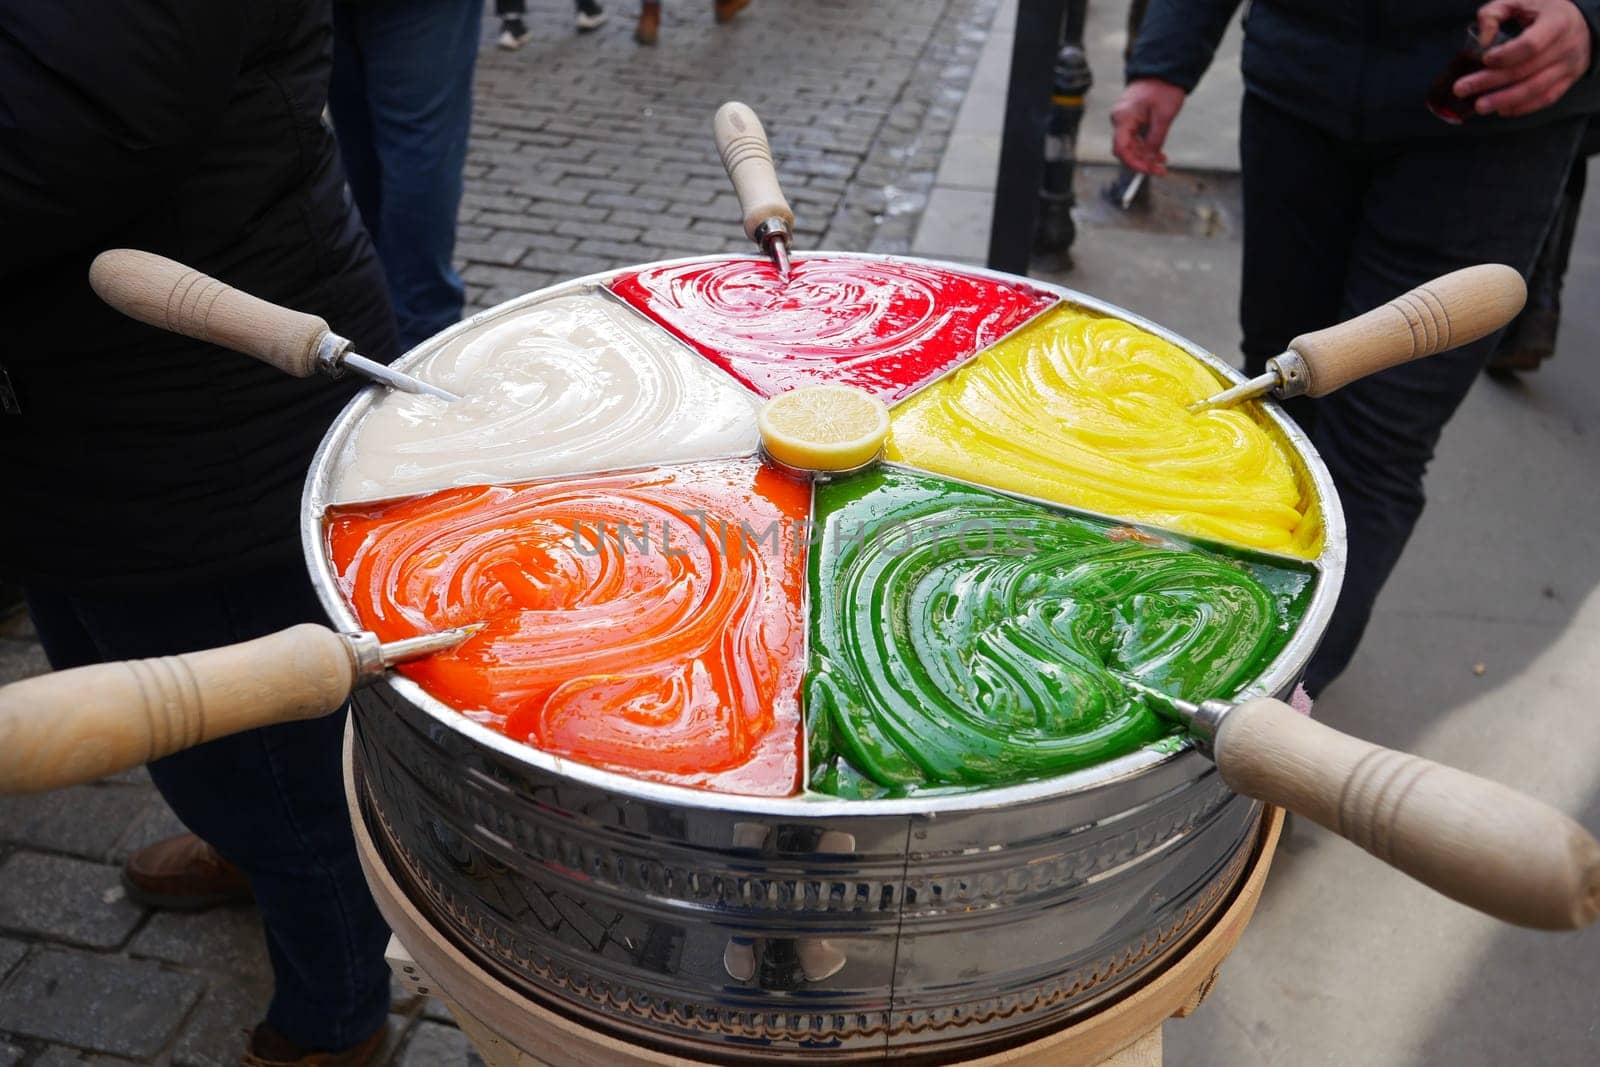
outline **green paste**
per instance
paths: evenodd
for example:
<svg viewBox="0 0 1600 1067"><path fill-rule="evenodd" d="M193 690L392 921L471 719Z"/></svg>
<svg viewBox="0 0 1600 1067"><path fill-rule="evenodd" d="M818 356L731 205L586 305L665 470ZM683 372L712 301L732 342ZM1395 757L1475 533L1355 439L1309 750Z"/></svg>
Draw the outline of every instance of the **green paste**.
<svg viewBox="0 0 1600 1067"><path fill-rule="evenodd" d="M1283 649L1310 599L1315 572L1291 563L1192 547L1174 538L1149 545L1133 531L927 475L877 468L816 488L814 515L820 534L810 558L810 662L804 693L809 730L812 789L846 797L901 796L924 790L999 786L1054 775L1127 754L1174 732L1122 678L1128 676L1163 692L1193 700L1233 696Z"/></svg>

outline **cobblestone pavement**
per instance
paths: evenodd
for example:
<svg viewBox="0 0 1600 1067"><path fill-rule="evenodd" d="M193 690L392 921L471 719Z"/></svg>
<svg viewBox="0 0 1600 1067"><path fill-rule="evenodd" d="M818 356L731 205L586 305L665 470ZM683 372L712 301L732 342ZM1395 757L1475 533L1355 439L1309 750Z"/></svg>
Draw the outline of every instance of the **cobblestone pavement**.
<svg viewBox="0 0 1600 1067"><path fill-rule="evenodd" d="M616 266L680 255L746 249L736 204L712 147L709 116L725 99L743 99L764 118L796 214L798 246L906 252L995 9L992 0L760 0L728 26L713 26L709 3L668 3L658 47L643 50L631 41L632 8L611 3L612 21L597 33L578 38L565 0L533 5L533 42L517 53L489 46L492 21L487 19L458 252L474 310L559 280ZM97 784L39 797L0 799L0 1067L144 1063L204 1067L237 1064L244 1033L263 1012L271 983L259 922L251 909L224 909L188 916L147 912L124 899L117 868L130 851L180 829L141 769ZM397 1001L389 1059L407 1067L477 1062L436 1002ZM0 683L41 672L46 663L23 616L0 620Z"/></svg>
<svg viewBox="0 0 1600 1067"><path fill-rule="evenodd" d="M748 248L736 202L710 139L710 117L720 102L740 98L758 112L769 134L785 190L795 207L797 246L907 252L994 11L994 0L808 0L785 3L762 0L729 25L713 27L708 3L667 3L659 46L641 49L631 40L630 13L613 4L613 22L592 38L575 38L565 5L543 4L531 24L535 39L520 52L482 54L459 248L472 304L483 307L564 278L653 259Z"/></svg>

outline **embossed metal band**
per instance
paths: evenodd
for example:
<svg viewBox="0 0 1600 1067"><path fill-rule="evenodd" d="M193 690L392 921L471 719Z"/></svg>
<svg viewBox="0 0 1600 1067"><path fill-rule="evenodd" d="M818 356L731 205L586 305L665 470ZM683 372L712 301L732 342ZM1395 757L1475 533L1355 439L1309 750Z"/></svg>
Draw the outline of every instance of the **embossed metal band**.
<svg viewBox="0 0 1600 1067"><path fill-rule="evenodd" d="M937 1012L905 1013L894 1010L879 1014L820 1012L742 1012L689 1001L672 1002L630 991L614 983L554 965L549 956L522 948L527 941L496 923L429 874L424 866L397 841L393 828L376 808L368 808L381 849L398 865L397 880L414 887L436 917L446 919L450 928L468 935L471 946L488 953L492 962L543 980L539 986L583 1008L651 1027L782 1044L843 1043L851 1046L865 1039L965 1030L1048 1011L1056 1006L1086 1001L1112 988L1119 979L1131 978L1199 927L1222 903L1237 884L1251 855L1248 848L1239 849L1222 873L1174 921L1146 933L1139 942L1119 952L1074 969L1037 988ZM1052 1017L1029 1025L1016 1038L1023 1042L1036 1030L1063 1024L1064 1018Z"/></svg>
<svg viewBox="0 0 1600 1067"><path fill-rule="evenodd" d="M525 982L530 990L623 1025L714 1045L755 1041L827 1058L820 1045L846 1052L885 1044L917 1048L978 1035L985 1042L1059 1025L1083 1006L1136 977L1220 903L1243 869L1255 821L1255 807L1208 782L1195 784L1178 802L1118 830L1047 857L1008 855L997 870L982 871L983 856L939 857L924 870L900 858L903 887L885 879L845 881L837 893L821 889L830 879L783 879L715 866L715 855L693 857L703 868L610 855L604 841L529 823L529 815L508 810L518 799L477 795L463 767L450 762L386 708L358 718L361 748L369 762L365 785L378 838L420 904L482 961ZM1127 930L1125 942L1023 987L1000 991L980 980L930 995L910 984L894 992L888 1010L857 1010L852 993L808 992L803 1011L727 1003L728 978L690 973L640 976L611 934L632 921L753 925L781 938L800 939L816 924L846 921L845 936L882 941L890 955L903 931L928 926L931 936L960 937L963 927L1029 912L1040 896L1151 865L1184 848L1210 848L1203 870L1172 907L1154 906L1147 925ZM483 896L493 884L498 895L515 886L520 907L536 918L541 900L551 922L505 922ZM564 921L599 924L596 913L618 916L586 949L550 932ZM450 834L458 855L442 863L440 842L422 834L426 825ZM1211 828L1212 840L1192 840L1194 830L1230 811L1246 815ZM548 808L533 814L534 823L568 817ZM881 1004L888 990L874 990L870 999Z"/></svg>

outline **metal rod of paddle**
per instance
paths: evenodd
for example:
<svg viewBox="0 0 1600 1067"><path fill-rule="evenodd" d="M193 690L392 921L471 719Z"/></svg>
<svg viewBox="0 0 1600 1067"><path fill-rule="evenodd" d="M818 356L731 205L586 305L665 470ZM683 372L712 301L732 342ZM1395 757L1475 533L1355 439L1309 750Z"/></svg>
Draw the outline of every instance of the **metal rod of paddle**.
<svg viewBox="0 0 1600 1067"><path fill-rule="evenodd" d="M1501 264L1483 264L1449 273L1417 287L1379 307L1340 324L1296 337L1284 352L1268 361L1264 373L1188 407L1191 413L1226 407L1269 393L1280 400L1302 395L1321 397L1357 379L1400 364L1462 346L1503 328L1521 311L1526 299L1526 285L1517 270Z"/></svg>
<svg viewBox="0 0 1600 1067"><path fill-rule="evenodd" d="M285 308L250 295L173 260L151 253L129 249L113 249L99 254L90 267L90 285L106 304L141 322L257 358L293 376L305 378L319 372L335 378L350 370L398 391L434 396L449 401L461 399L455 394L350 351L352 342L334 333L321 317Z"/></svg>

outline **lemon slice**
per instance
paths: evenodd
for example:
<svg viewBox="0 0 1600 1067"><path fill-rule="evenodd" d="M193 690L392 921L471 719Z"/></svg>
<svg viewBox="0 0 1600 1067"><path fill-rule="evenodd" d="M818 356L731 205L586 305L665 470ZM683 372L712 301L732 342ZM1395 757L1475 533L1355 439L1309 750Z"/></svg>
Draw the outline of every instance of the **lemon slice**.
<svg viewBox="0 0 1600 1067"><path fill-rule="evenodd" d="M859 388L843 385L817 385L795 389L769 399L759 411L758 424L765 451L776 461L798 469L827 472L848 470L868 463L881 451L889 429L888 409L881 401Z"/></svg>

